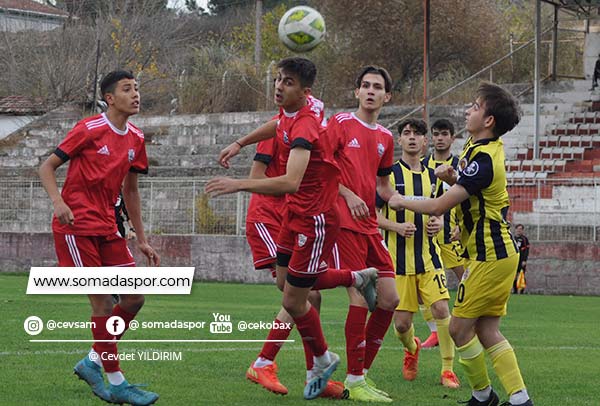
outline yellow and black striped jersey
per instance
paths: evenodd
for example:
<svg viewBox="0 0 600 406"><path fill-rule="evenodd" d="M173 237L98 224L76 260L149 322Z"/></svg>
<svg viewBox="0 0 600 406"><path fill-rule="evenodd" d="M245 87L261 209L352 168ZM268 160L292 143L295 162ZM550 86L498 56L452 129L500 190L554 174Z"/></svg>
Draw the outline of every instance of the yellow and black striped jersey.
<svg viewBox="0 0 600 406"><path fill-rule="evenodd" d="M517 254L516 245L509 230L509 224L506 220L510 204L507 189L505 166L505 156L502 140L498 138L481 140L468 143L460 156L458 168L458 179L457 183L465 188L470 196L457 207L457 212L461 229L461 242L464 248L463 257L479 261L493 261Z"/></svg>
<svg viewBox="0 0 600 406"><path fill-rule="evenodd" d="M439 244L450 244L451 242L452 231L457 225L457 218L456 209L452 208L451 210L444 214L444 226L441 232L437 234L437 239ZM441 161L435 160L432 154L423 157L422 161L425 166L434 170L440 165L445 164L452 166L455 170L457 169L459 160L457 156L452 155L446 160ZM437 188L443 193L449 189L450 185L440 179L436 180L438 184Z"/></svg>
<svg viewBox="0 0 600 406"><path fill-rule="evenodd" d="M382 214L388 219L399 223L410 222L416 225L416 231L413 237L406 239L395 232L384 230L384 238L393 261L397 275L410 275L423 273L443 268L440 256L440 249L436 238L427 237L426 225L429 220L429 215L419 214L406 210L396 211L392 209L378 196L376 205L382 209ZM437 180L432 169L425 167L421 162L421 171L412 171L407 163L400 160L393 165L390 181L397 191L408 199L425 199L437 196L436 182Z"/></svg>

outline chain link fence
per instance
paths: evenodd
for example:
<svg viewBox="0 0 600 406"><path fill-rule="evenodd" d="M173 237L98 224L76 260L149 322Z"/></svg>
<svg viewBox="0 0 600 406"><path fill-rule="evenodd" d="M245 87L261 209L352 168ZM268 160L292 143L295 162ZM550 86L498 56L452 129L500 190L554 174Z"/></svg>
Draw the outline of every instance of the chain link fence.
<svg viewBox="0 0 600 406"><path fill-rule="evenodd" d="M243 235L245 231L245 219L250 193L239 193L210 199L204 192L206 182L186 179L140 179L139 186L142 208L142 217L148 234L204 234ZM39 180L0 180L0 232L50 232L53 209L52 204ZM62 186L61 180L58 187Z"/></svg>
<svg viewBox="0 0 600 406"><path fill-rule="evenodd" d="M508 185L511 202L509 220L514 224L524 224L528 237L534 241L600 241L600 178L580 179L533 179ZM149 234L198 234L243 235L245 231L245 219L250 194L245 192L210 199L204 192L205 182L186 179L141 179L139 184L145 228ZM39 180L0 180L0 232L49 232L52 213L52 205Z"/></svg>

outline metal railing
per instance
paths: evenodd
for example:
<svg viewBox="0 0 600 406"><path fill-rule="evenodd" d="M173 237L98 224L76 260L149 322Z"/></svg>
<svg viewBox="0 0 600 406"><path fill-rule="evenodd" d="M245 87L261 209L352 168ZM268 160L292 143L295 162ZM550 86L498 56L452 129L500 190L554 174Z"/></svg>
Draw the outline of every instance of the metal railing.
<svg viewBox="0 0 600 406"><path fill-rule="evenodd" d="M509 219L513 224L523 223L530 239L536 241L600 241L600 179L587 179L524 179L517 184L509 185L511 204ZM206 182L186 179L142 179L139 184L142 204L142 216L148 234L200 234L243 235L245 231L245 217L250 194L246 193L210 198L203 193ZM0 180L0 232L47 232L51 230L52 205L39 180Z"/></svg>

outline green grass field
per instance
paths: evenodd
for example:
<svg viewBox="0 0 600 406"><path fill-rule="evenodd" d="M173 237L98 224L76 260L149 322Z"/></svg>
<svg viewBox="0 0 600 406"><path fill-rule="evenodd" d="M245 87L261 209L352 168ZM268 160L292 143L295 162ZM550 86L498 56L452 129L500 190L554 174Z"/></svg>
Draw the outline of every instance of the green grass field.
<svg viewBox="0 0 600 406"><path fill-rule="evenodd" d="M600 404L598 386L600 375L600 297L538 296L512 296L509 305L509 315L503 320L502 330L514 347L529 391L537 406L596 406ZM93 396L87 385L72 375L72 367L89 349L88 343L31 343L29 339L91 339L91 332L85 329L44 331L34 338L24 333L23 322L28 316L35 315L46 321L88 321L90 309L84 296L25 296L27 276L0 275L0 405L101 405L101 401ZM123 361L122 367L130 383L150 383L149 389L161 394L159 405L294 405L307 404L301 397L305 373L301 342L285 344L279 355L280 379L291 391L286 397L278 397L245 380L244 372L260 351L261 343L121 343L118 350L125 353L148 350L181 351L182 361ZM149 296L138 321L207 321L207 327L202 330L139 330L126 334L125 339L265 339L267 331L236 332L237 321L272 321L280 302L280 295L275 286L195 283L190 296ZM455 369L464 386L454 392L438 385L440 362L438 349L422 352L419 375L416 381L406 383L401 376L402 352L400 343L390 330L370 374L382 389L390 393L397 404L407 406L450 406L471 396L460 365L456 362ZM322 317L325 333L331 348L345 359L343 334L347 303L344 289L323 292ZM207 328L214 312L230 315L235 329L232 334L212 335ZM418 314L415 319L417 334L424 339L427 335L426 326ZM343 380L346 365L343 361L333 378ZM507 398L492 372L493 384L503 400ZM330 400L317 399L310 404L332 404ZM295 330L290 338L299 340Z"/></svg>

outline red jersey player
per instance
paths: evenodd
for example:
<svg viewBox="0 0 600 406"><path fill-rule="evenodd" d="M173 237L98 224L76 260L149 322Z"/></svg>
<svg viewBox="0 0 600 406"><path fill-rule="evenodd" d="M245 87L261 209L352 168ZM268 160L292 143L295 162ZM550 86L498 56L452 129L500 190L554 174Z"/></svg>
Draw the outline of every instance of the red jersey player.
<svg viewBox="0 0 600 406"><path fill-rule="evenodd" d="M137 232L138 247L155 266L160 265L160 257L147 242L142 223L137 177L137 173L147 173L148 166L143 133L128 121L129 117L139 112L140 98L136 80L130 71L113 71L105 76L101 83L101 93L108 106L108 112L81 121L71 130L55 151L40 167L39 172L42 183L54 205L54 214L52 226L59 266L71 267L136 266L125 239L117 232L114 211L114 206L123 184L123 194L131 220ZM95 342L89 354L75 366L75 373L90 385L95 395L108 402L147 405L154 403L158 398L158 394L142 390L128 383L119 367L116 342ZM114 306L111 294L88 294L92 310L92 333L95 340L120 339L123 333L117 336L110 335L106 327L106 321L112 316L120 316L128 326L144 303L144 295L121 295L120 303ZM70 159L70 163L62 192L58 191L55 170ZM105 387L102 372L103 366L110 385Z"/></svg>
<svg viewBox="0 0 600 406"><path fill-rule="evenodd" d="M283 288L283 307L293 319L302 337L308 344L314 356L314 366L304 388L304 398L309 399L317 397L325 390L327 381L339 363L339 356L328 351L317 312L307 299L310 291L320 277L327 274L327 260L330 255L339 231L339 221L336 202L339 176L339 169L334 158L335 146L327 136L323 125L323 103L310 96L310 89L316 76L316 66L306 58L287 58L278 63L278 73L275 83L275 102L281 107L277 127L277 140L281 164L286 167L285 175L263 179L241 179L217 178L210 181L205 189L214 196L241 191L269 194L280 194L287 193L281 233L278 237L277 266L278 287ZM223 166L228 167L228 159L237 154L243 145L261 140L249 135L222 151L220 158ZM347 271L347 281L339 284L352 285L354 277Z"/></svg>
<svg viewBox="0 0 600 406"><path fill-rule="evenodd" d="M278 196L253 193L250 199L246 220L246 237L252 253L255 268L269 270L276 279L276 239L279 235L282 219L282 212L285 200L285 195ZM278 379L275 358L282 346L282 341L287 339L294 325L293 319L282 307L275 319L266 341L257 359L251 364L246 373L247 379L260 385L273 393L285 395L289 391ZM280 165L276 139L270 138L258 143L249 178L255 179L285 175L285 168ZM344 397L344 390L343 383L330 380L326 389L321 393L320 397L340 398ZM311 289L308 300L319 312L320 304L320 291ZM276 132L276 120L259 127L256 131L265 131L269 134ZM313 364L312 352L306 347L307 371L312 370Z"/></svg>
<svg viewBox="0 0 600 406"><path fill-rule="evenodd" d="M367 384L364 374L371 366L391 322L395 308L399 301L394 282L395 273L392 261L378 228L375 201L376 191L386 201L395 193L389 182L389 175L393 164L394 140L390 131L376 122L381 109L390 98L392 81L386 69L374 66L365 66L360 72L356 80L355 96L359 101L358 111L351 113L338 113L328 121L328 135L336 140L339 145L336 157L341 169L341 178L338 201L341 229L337 242L341 267L352 269L374 267L379 270L377 306L366 323L368 310L363 297L353 288L348 288L350 303L345 330L348 367L345 385L348 390L350 399L375 402L392 402L388 394Z"/></svg>

